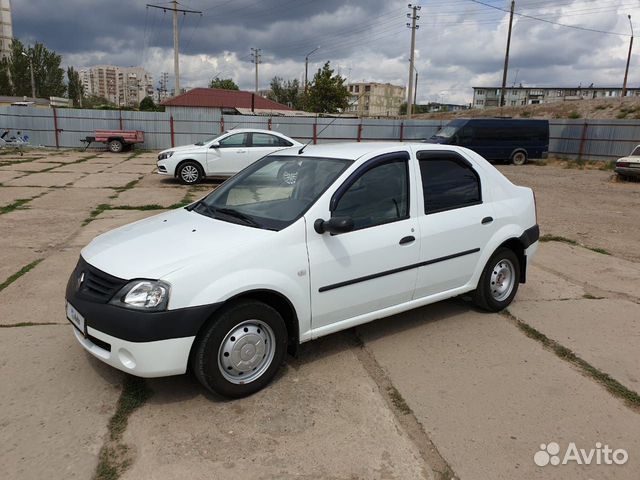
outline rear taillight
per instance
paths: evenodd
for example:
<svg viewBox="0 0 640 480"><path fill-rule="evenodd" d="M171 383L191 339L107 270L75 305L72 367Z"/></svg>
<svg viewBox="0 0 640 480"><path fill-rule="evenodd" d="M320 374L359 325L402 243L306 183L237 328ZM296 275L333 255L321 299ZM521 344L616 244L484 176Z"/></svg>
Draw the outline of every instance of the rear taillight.
<svg viewBox="0 0 640 480"><path fill-rule="evenodd" d="M537 218L537 204L536 200L535 191L532 190L534 203L535 217L536 224L538 223Z"/></svg>
<svg viewBox="0 0 640 480"><path fill-rule="evenodd" d="M629 162L617 162L616 165L618 167L628 168L629 166Z"/></svg>

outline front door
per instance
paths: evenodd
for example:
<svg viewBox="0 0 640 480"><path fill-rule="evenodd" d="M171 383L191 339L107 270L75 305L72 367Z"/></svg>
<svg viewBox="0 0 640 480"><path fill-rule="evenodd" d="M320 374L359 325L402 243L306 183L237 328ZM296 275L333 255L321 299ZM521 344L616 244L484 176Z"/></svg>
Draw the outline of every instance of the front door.
<svg viewBox="0 0 640 480"><path fill-rule="evenodd" d="M234 133L220 140L217 146L212 146L207 153L207 175L215 176L216 175L233 175L239 171L247 165L247 158L249 154L249 134L245 133Z"/></svg>
<svg viewBox="0 0 640 480"><path fill-rule="evenodd" d="M413 194L413 175L408 152L398 152L380 156L369 161L356 170L334 193L329 204L324 206L324 212L332 217L351 217L354 222L354 230L347 233L332 235L328 233L318 234L313 226L320 210L316 208L306 219L311 284L312 328L318 336L329 332L336 323L411 300L416 280L417 270L409 267L418 261L420 248L415 215L416 203Z"/></svg>

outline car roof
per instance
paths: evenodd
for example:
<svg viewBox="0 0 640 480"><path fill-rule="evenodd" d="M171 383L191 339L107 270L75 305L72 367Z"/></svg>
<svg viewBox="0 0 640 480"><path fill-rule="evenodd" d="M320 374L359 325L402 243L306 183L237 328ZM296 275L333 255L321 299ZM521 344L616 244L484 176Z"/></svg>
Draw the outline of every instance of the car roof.
<svg viewBox="0 0 640 480"><path fill-rule="evenodd" d="M406 150L410 148L424 150L456 150L460 147L445 145L416 142L345 142L343 143L329 143L313 145L307 145L304 149L302 156L307 157L336 158L351 160L356 160L365 155L376 153L386 153L395 150ZM276 155L292 155L297 156L301 147L292 147L277 152Z"/></svg>
<svg viewBox="0 0 640 480"><path fill-rule="evenodd" d="M279 132L272 130L263 129L247 128L239 128L237 129L230 129L225 131L225 133L257 133L274 134L279 136L283 136L287 136Z"/></svg>

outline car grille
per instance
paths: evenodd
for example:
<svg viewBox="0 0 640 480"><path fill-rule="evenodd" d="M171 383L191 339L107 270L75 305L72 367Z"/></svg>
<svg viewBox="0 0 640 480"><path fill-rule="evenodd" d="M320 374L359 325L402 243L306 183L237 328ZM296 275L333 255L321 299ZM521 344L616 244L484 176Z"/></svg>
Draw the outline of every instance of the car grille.
<svg viewBox="0 0 640 480"><path fill-rule="evenodd" d="M77 288L78 296L82 297L95 302L103 303L107 303L120 289L126 285L127 281L108 274L90 265L81 256L76 267L75 274L78 287Z"/></svg>

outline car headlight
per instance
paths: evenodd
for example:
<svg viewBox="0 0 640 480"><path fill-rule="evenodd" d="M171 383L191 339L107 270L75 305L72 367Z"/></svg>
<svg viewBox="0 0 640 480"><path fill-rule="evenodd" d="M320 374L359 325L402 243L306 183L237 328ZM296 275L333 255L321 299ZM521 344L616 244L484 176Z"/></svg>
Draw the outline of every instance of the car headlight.
<svg viewBox="0 0 640 480"><path fill-rule="evenodd" d="M137 309L147 311L155 311L166 310L168 302L170 290L170 285L162 281L144 280L134 280L125 285L113 298L110 303L126 308Z"/></svg>
<svg viewBox="0 0 640 480"><path fill-rule="evenodd" d="M164 152L160 154L159 153L158 160L161 160L169 158L173 155L174 152L172 151L167 151L169 152Z"/></svg>

